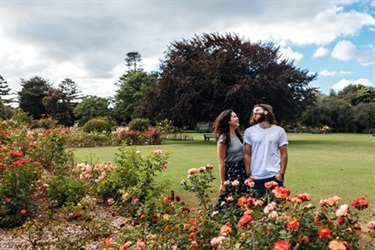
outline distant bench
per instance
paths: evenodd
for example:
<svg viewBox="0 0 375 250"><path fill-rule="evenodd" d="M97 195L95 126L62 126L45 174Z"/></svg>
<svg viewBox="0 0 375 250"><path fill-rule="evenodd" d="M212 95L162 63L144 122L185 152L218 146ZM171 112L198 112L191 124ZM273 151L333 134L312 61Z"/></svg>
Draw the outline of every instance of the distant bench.
<svg viewBox="0 0 375 250"><path fill-rule="evenodd" d="M214 134L210 133L206 133L202 135L204 136L204 141L208 141L211 139L209 138L214 138Z"/></svg>

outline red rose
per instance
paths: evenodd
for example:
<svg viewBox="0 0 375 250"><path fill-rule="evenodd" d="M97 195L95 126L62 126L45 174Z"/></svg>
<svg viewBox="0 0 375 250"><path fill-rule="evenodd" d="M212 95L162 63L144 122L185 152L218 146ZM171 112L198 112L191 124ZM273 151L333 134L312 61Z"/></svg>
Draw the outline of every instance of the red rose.
<svg viewBox="0 0 375 250"><path fill-rule="evenodd" d="M364 210L362 209L368 208L368 204L367 200L363 197L359 198L358 198L352 201L352 206L359 210Z"/></svg>

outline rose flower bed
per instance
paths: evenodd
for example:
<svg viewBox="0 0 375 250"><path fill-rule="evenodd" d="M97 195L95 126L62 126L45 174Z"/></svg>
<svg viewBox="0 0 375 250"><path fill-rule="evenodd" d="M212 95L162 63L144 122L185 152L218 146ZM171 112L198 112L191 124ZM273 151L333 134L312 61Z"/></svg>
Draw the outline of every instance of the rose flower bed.
<svg viewBox="0 0 375 250"><path fill-rule="evenodd" d="M360 220L359 213L370 206L364 197L353 199L352 204L342 204L339 196L323 198L317 207L312 205L310 195L305 193L291 197L288 189L273 182L266 183L267 195L261 199L255 199L251 191L245 194L236 194L227 197L220 207L215 207L210 204L211 188L214 178L211 164L189 170L187 179L180 181L185 190L194 194L198 202L198 207L192 208L182 200L179 194L165 196L171 185L166 181L161 182L158 177L163 171L167 171L169 154L158 150L147 154L125 145L120 148L114 162L74 164L72 153L67 147L67 131L55 128L48 130L31 131L24 128L7 126L1 126L0 171L0 247L7 249L185 249L329 249L375 249L375 220L364 222ZM246 184L250 187L254 184L249 179ZM238 183L226 183L236 188Z"/></svg>

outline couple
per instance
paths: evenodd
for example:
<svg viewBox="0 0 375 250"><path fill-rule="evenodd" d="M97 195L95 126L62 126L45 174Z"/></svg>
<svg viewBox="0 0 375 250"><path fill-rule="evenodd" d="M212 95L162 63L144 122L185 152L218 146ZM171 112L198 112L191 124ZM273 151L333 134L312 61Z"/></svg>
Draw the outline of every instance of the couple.
<svg viewBox="0 0 375 250"><path fill-rule="evenodd" d="M256 198L261 198L265 193L264 183L271 181L275 181L282 186L287 165L288 156L287 151L287 137L283 128L274 124L275 117L271 106L266 104L256 104L252 111L250 122L253 126L246 129L243 139L238 129L239 125L239 119L234 111L230 109L222 112L216 119L213 127L215 138L217 142L217 151L219 163L220 185L218 206L226 201L226 195L236 192L239 193L246 192L248 188L244 183L247 178L251 178L256 184L253 188L256 193Z"/></svg>

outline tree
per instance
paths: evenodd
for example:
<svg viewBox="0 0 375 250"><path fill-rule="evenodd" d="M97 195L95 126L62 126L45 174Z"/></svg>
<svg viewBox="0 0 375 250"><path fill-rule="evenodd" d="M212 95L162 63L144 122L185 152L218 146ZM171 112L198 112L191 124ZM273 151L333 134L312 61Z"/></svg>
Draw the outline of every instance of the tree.
<svg viewBox="0 0 375 250"><path fill-rule="evenodd" d="M153 118L163 119L167 118L172 120L178 125L193 125L198 121L212 121L224 109L233 108L244 123L248 120L253 105L257 103L267 103L275 107L276 117L279 121L283 120L292 121L309 105L315 101L316 88L307 85L317 77L306 70L296 69L291 61L280 59L279 50L271 44L251 43L247 41L242 41L238 36L229 34L224 36L216 34L204 34L200 36L196 36L190 40L185 40L178 42L173 42L168 49L166 56L161 65L161 73L157 84L158 92L151 88L145 95L153 95L149 105Z"/></svg>
<svg viewBox="0 0 375 250"><path fill-rule="evenodd" d="M317 102L312 105L306 108L306 110L301 114L300 121L305 125L309 127L321 127L325 126L329 124L331 125L331 119L326 109L325 103L327 103L327 99L329 99L335 96L331 94L335 92L331 92L329 97L326 96L322 94L317 94Z"/></svg>
<svg viewBox="0 0 375 250"><path fill-rule="evenodd" d="M154 113L156 109L154 105L155 105L154 101L150 101L152 100L156 100L156 99L160 94L160 88L159 90L157 81L152 81L148 87L143 93L141 98L138 103L133 112L133 117L144 118L149 118L150 121L155 122L159 116Z"/></svg>
<svg viewBox="0 0 375 250"><path fill-rule="evenodd" d="M5 120L9 118L10 118L11 115L10 115L8 111L9 111L5 105L4 104L1 97L0 98L0 121L1 119Z"/></svg>
<svg viewBox="0 0 375 250"><path fill-rule="evenodd" d="M74 109L82 99L83 97L82 92L78 90L78 86L77 85L73 80L69 78L65 78L58 86L61 91L66 95L66 106L67 110L69 113L69 121L66 122L69 124L74 124L75 120L74 112L73 111Z"/></svg>
<svg viewBox="0 0 375 250"><path fill-rule="evenodd" d="M74 124L74 120L71 116L71 108L70 101L67 96L68 95L61 90L62 89L49 88L46 95L42 100L43 104L48 111L52 118L58 121L58 123L66 126L70 126Z"/></svg>
<svg viewBox="0 0 375 250"><path fill-rule="evenodd" d="M74 114L78 119L79 117L79 124L83 126L86 122L92 118L99 117L110 117L110 111L108 107L109 105L109 100L105 98L96 96L87 96L83 98L82 102L77 105L77 106L74 110Z"/></svg>
<svg viewBox="0 0 375 250"><path fill-rule="evenodd" d="M367 86L359 84L352 84L347 86L343 89L344 90L338 92L337 96L340 98L345 100L349 102L353 105L355 106L359 104L360 103L368 103L374 101L375 101L375 88L370 86Z"/></svg>
<svg viewBox="0 0 375 250"><path fill-rule="evenodd" d="M372 128L375 128L375 101L371 102L358 104L354 109L354 119L356 126L356 132L365 132Z"/></svg>
<svg viewBox="0 0 375 250"><path fill-rule="evenodd" d="M114 100L114 115L119 123L124 122L130 122L131 118L135 116L134 111L139 104L144 92L152 83L156 81L156 76L142 71L131 71L124 77L120 79L118 84L119 88L116 92Z"/></svg>
<svg viewBox="0 0 375 250"><path fill-rule="evenodd" d="M332 131L337 132L354 132L353 122L354 120L354 113L353 106L346 100L335 97L328 97L324 96L318 103L316 107L310 108L308 112L310 116L310 123L306 125L315 126L322 126L326 125L332 128ZM305 114L305 123L306 121L306 112Z"/></svg>
<svg viewBox="0 0 375 250"><path fill-rule="evenodd" d="M9 98L11 89L10 89L8 84L0 74L0 95L3 103L8 104L9 104L13 101L10 97ZM4 98L5 97L7 98Z"/></svg>
<svg viewBox="0 0 375 250"><path fill-rule="evenodd" d="M75 103L78 101L82 100L83 96L81 91L78 90L78 86L77 85L73 80L69 78L65 78L58 86L61 91L66 94L67 98L71 103Z"/></svg>
<svg viewBox="0 0 375 250"><path fill-rule="evenodd" d="M347 86L343 91L338 94L331 94L328 96L322 94L318 95L316 104L309 107L304 111L301 117L301 122L305 125L311 127L322 127L326 125L332 128L332 131L339 132L365 132L369 129L375 127L375 101L369 102L371 90L371 87L367 87L358 89L357 86ZM353 103L359 103L354 106ZM365 93L363 95L359 93Z"/></svg>
<svg viewBox="0 0 375 250"><path fill-rule="evenodd" d="M140 67L140 61L141 63L142 59L141 55L137 52L129 52L126 54L125 63L125 64L128 68L129 72L132 71L140 71L144 70Z"/></svg>
<svg viewBox="0 0 375 250"><path fill-rule="evenodd" d="M33 77L28 80L22 78L20 84L22 87L21 91L18 92L19 98L19 107L27 113L28 113L35 119L40 119L43 114L48 114L47 110L44 106L42 100L46 95L47 91L51 86L48 81L38 76Z"/></svg>

